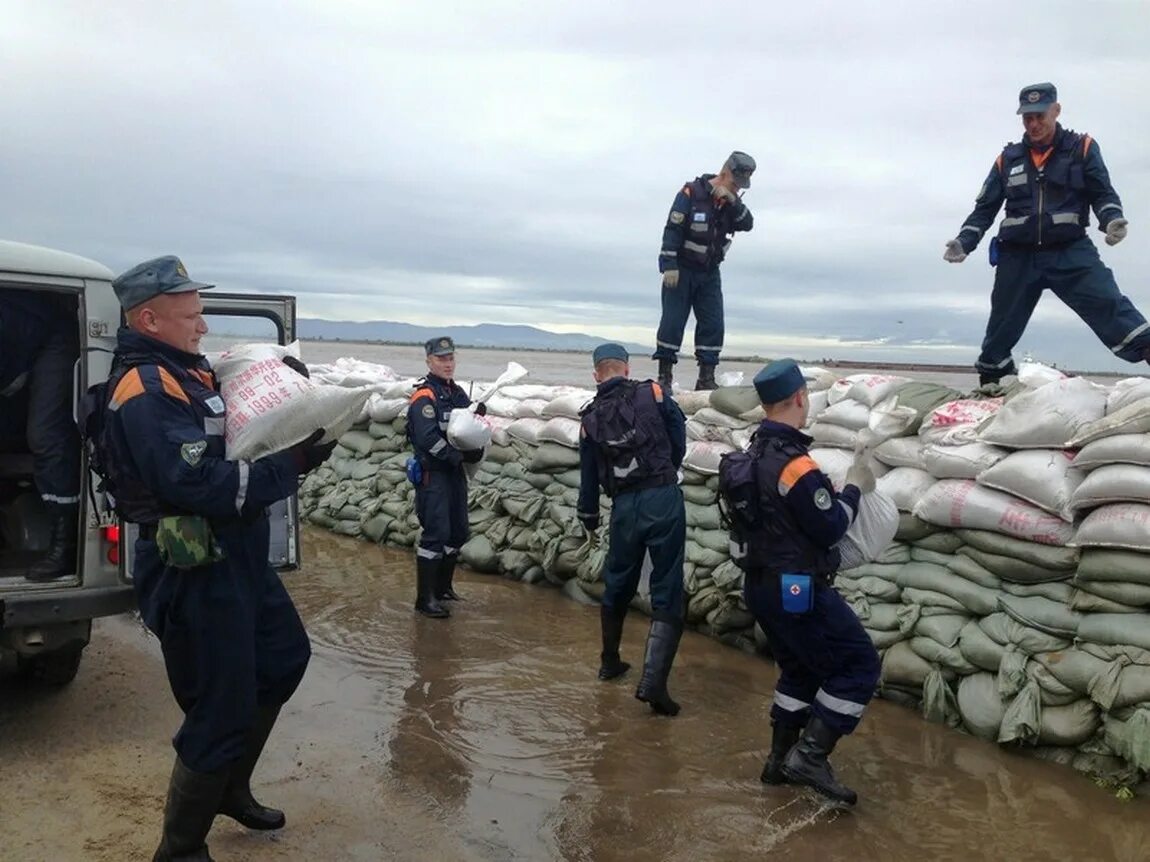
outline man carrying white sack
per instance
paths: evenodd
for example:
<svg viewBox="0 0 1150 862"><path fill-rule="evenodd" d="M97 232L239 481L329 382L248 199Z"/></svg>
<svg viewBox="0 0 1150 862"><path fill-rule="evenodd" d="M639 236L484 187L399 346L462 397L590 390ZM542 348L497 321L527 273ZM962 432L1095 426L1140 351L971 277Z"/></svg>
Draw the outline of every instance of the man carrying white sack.
<svg viewBox="0 0 1150 862"><path fill-rule="evenodd" d="M447 618L451 614L440 602L460 599L453 589L453 577L460 550L469 537L467 478L463 464L479 462L484 454L482 449L461 451L447 440L447 430L452 410L470 407L471 399L453 380L455 369L455 347L452 339L446 336L431 339L424 344L429 373L418 385L411 398L407 415L407 434L413 445L416 467L409 475L416 487L416 511L422 532L416 551L417 577L416 611L429 618ZM481 402L475 413L483 416L486 407Z"/></svg>
<svg viewBox="0 0 1150 862"><path fill-rule="evenodd" d="M753 379L765 415L746 454L726 455L720 469L720 490L732 528L732 540L742 551L737 560L745 571L744 601L765 633L780 671L771 712L773 730L772 747L761 776L763 783L805 785L838 802L855 804L856 792L838 782L827 759L839 739L855 729L880 677L880 662L876 650L854 612L831 584L840 564L839 544L858 515L861 495L874 490L875 476L861 456L847 473L845 487L838 493L807 452L812 439L803 433L810 407L807 387L797 363L789 359L772 362Z"/></svg>

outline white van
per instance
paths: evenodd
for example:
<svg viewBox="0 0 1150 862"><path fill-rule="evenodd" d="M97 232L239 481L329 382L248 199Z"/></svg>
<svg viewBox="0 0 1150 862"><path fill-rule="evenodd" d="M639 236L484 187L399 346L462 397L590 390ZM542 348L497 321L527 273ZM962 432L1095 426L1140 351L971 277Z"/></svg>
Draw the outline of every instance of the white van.
<svg viewBox="0 0 1150 862"><path fill-rule="evenodd" d="M128 611L135 606L130 570L134 525L120 524L98 488L99 480L83 462L76 574L45 582L29 582L19 573L31 555L47 551L49 517L33 485L32 456L14 445L0 451L0 665L14 654L17 667L26 675L51 685L62 685L74 679L90 635L92 618ZM69 253L13 242L0 241L0 288L63 293L74 304L81 351L73 376L73 415L88 386L103 381L109 374L117 330L122 322L121 310L112 289L113 272L101 264ZM214 347L224 349L231 342L262 340L285 344L295 339L295 297L234 294L213 290L202 295ZM295 568L299 559L297 501L293 498L273 506L271 564L278 568Z"/></svg>

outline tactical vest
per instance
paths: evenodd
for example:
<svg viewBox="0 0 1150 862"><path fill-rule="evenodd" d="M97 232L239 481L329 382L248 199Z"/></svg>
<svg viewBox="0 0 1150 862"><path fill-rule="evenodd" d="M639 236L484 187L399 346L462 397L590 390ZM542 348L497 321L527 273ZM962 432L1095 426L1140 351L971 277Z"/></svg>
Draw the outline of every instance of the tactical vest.
<svg viewBox="0 0 1150 862"><path fill-rule="evenodd" d="M803 532L778 488L780 478L785 468L793 459L807 454L807 449L798 442L767 436L756 436L750 450L757 461L760 492L760 508L755 524L746 534L747 552L746 567L772 575L787 573L804 573L829 577L837 571L840 561L840 553L836 548L826 549L815 545Z"/></svg>
<svg viewBox="0 0 1150 862"><path fill-rule="evenodd" d="M651 381L624 380L596 397L581 413L582 426L587 436L597 447L597 459L600 483L609 497L628 491L677 483L677 471L671 460L671 443Z"/></svg>
<svg viewBox="0 0 1150 862"><path fill-rule="evenodd" d="M1002 243L1035 246L1064 244L1084 237L1089 224L1089 212L1084 171L1084 149L1089 138L1065 129L1056 136L1052 146L1052 151L1041 168L1035 167L1029 149L1023 142L1006 145L1001 156L1000 169L1005 191L1005 216L1000 226L998 237Z"/></svg>
<svg viewBox="0 0 1150 862"><path fill-rule="evenodd" d="M711 268L722 262L731 243L728 236L729 206L718 207L714 199L708 177L704 176L688 183L691 205L684 227L684 239L677 258L680 264L696 268Z"/></svg>

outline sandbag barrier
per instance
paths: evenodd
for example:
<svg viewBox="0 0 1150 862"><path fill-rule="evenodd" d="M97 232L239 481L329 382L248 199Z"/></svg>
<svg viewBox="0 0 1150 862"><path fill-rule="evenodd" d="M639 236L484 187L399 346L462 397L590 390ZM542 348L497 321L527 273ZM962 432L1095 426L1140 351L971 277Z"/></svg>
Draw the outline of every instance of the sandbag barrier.
<svg viewBox="0 0 1150 862"><path fill-rule="evenodd" d="M879 488L896 502L901 512L897 538L877 560L840 574L837 583L883 656L881 695L919 709L924 716L995 742L1024 747L1126 789L1138 783L1150 767L1150 379L1134 378L1106 387L1030 365L1011 388L990 387L970 393L888 375L855 375L837 380L815 368L806 370L812 390L812 455L836 485L842 482L861 434L873 444ZM559 587L571 597L588 604L601 598L607 526L589 543L574 517L578 486L578 411L594 393L572 387L519 385L506 388L488 403L494 443L472 478L470 502L471 539L462 550L463 562L475 571ZM688 527L684 577L687 622L695 629L750 652L766 644L741 599L742 573L730 560L716 505L718 459L723 453L747 444L760 416L752 388L739 386L676 395L687 417L688 449L682 472ZM404 435L406 399L413 385L381 369L391 388L372 397L355 427L343 435L332 459L303 482L300 509L309 521L343 534L409 547L419 539L413 492L402 469L410 451ZM347 369L316 366L312 378L335 383ZM368 369L346 376L360 386Z"/></svg>

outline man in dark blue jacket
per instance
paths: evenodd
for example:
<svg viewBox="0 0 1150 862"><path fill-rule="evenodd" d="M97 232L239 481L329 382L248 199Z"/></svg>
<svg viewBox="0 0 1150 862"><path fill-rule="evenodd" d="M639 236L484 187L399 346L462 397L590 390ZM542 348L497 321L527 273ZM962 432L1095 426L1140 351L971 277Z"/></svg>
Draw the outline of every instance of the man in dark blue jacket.
<svg viewBox="0 0 1150 862"><path fill-rule="evenodd" d="M660 714L675 716L680 707L668 694L667 682L683 629L683 567L686 527L684 502L677 475L686 450L685 418L667 390L652 381L635 382L629 379L629 356L622 344L610 343L597 346L592 355L598 394L582 414L580 450L581 481L576 514L590 533L598 529L600 486L612 500L608 555L604 571L605 589L601 607L602 649L599 679L614 679L629 670L629 664L620 660L619 651L625 614L638 586L645 555L651 556L650 597L652 616L642 675L635 696Z"/></svg>
<svg viewBox="0 0 1150 862"><path fill-rule="evenodd" d="M1045 81L1022 89L1019 110L1026 132L1021 143L1008 144L996 160L977 197L976 205L957 235L945 245L944 259L955 264L963 261L994 222L1004 202L1007 210L990 250L991 263L997 267L991 301L991 312L976 367L983 385L1017 372L1011 353L1023 333L1044 290L1049 289L1081 317L1114 354L1130 362L1150 361L1150 324L1121 291L1087 235L1091 209L1108 245L1117 245L1127 235L1127 221L1096 142L1090 136L1065 129L1057 122L1061 110L1054 85Z"/></svg>
<svg viewBox="0 0 1150 862"><path fill-rule="evenodd" d="M737 151L731 154L718 175L704 174L685 184L676 196L664 228L658 268L662 275L662 314L656 338L657 346L653 358L659 362L658 381L671 394L673 371L688 318L693 308L696 316L695 353L700 369L695 389L716 389L715 372L724 338L724 317L720 266L730 245L732 233L752 230L754 217L739 196L748 187L756 166L754 159L745 153Z"/></svg>
<svg viewBox="0 0 1150 862"><path fill-rule="evenodd" d="M118 514L140 526L131 573L143 621L159 638L172 691L186 718L173 741L177 754L168 792L162 841L153 859L209 859L205 839L218 812L254 829L277 829L285 824L283 812L260 805L251 795L250 778L279 711L301 680L310 656L309 640L289 595L269 563L269 522L265 507L296 492L299 476L324 461L335 444L316 445L317 434L290 449L251 462L228 460L225 453L226 410L214 375L199 349L206 330L198 291L212 286L192 281L179 259L169 256L148 261L123 273L112 284L129 324L119 332L97 447Z"/></svg>
<svg viewBox="0 0 1150 862"><path fill-rule="evenodd" d="M761 777L763 783L806 785L837 801L853 805L857 795L837 781L827 759L840 737L854 731L879 682L880 664L878 654L854 612L831 584L841 559L835 546L857 516L861 493L874 490L874 473L860 460L848 472L844 489L838 494L807 452L812 439L800 431L809 416L809 400L803 375L793 359L773 361L753 379L766 416L751 442L757 503L742 534L746 542L744 601L767 636L780 672L771 713L773 729L772 748Z"/></svg>
<svg viewBox="0 0 1150 862"><path fill-rule="evenodd" d="M417 597L414 609L430 618L448 618L450 613L441 601L460 599L453 588L453 577L460 550L469 537L467 476L463 464L479 462L483 449L460 451L447 440L447 431L451 410L468 408L472 400L454 381L455 347L452 338L444 336L425 342L426 360L429 372L411 397L407 414L407 431L420 467L420 476L416 488L416 511L422 531L416 551L417 577ZM481 416L485 411L481 403L475 412Z"/></svg>
<svg viewBox="0 0 1150 862"><path fill-rule="evenodd" d="M51 517L51 527L48 551L26 569L25 576L31 581L45 581L76 573L80 482L80 442L73 416L74 367L80 355L79 326L75 301L62 294L45 291L0 290L0 434L6 445L25 447L33 454L33 477L37 490Z"/></svg>

